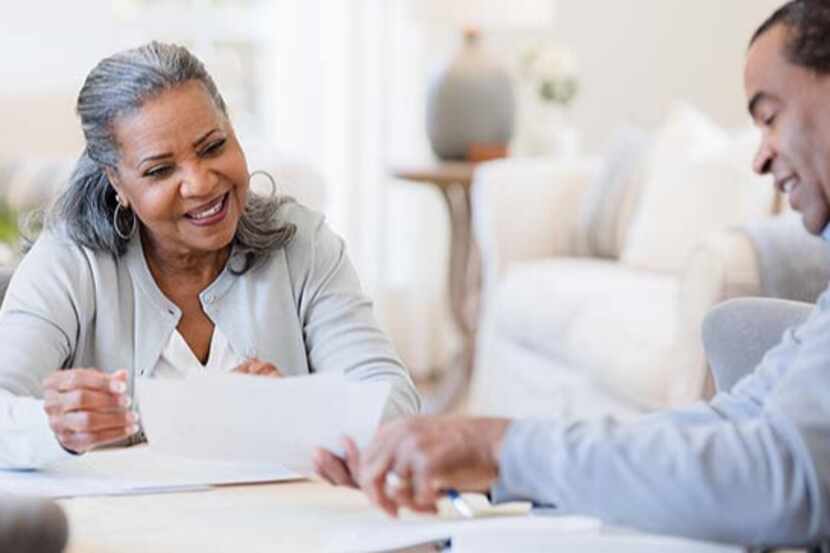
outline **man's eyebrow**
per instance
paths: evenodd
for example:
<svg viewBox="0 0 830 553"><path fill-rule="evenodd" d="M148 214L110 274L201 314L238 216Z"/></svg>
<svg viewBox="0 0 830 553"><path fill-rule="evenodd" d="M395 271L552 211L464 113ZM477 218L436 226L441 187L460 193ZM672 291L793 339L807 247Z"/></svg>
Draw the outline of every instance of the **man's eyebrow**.
<svg viewBox="0 0 830 553"><path fill-rule="evenodd" d="M755 118L755 110L759 102L768 97L764 92L756 92L748 103L748 110L751 117Z"/></svg>
<svg viewBox="0 0 830 553"><path fill-rule="evenodd" d="M218 128L214 128L209 131L191 145L195 148L196 148L215 132L219 130Z"/></svg>

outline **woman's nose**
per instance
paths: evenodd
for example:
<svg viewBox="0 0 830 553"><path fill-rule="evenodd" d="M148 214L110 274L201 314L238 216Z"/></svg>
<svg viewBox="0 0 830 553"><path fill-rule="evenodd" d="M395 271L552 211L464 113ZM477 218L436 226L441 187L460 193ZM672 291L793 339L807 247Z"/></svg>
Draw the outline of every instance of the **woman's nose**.
<svg viewBox="0 0 830 553"><path fill-rule="evenodd" d="M215 189L218 178L213 172L202 166L194 166L188 170L184 177L181 187L183 196L188 197L193 196L197 197L210 195Z"/></svg>

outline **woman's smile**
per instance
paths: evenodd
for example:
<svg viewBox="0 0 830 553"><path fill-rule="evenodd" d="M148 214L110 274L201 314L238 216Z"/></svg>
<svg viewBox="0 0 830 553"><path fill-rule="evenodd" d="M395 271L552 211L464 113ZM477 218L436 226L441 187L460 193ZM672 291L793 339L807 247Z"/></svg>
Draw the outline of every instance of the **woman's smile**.
<svg viewBox="0 0 830 553"><path fill-rule="evenodd" d="M197 226L202 227L212 226L224 221L229 209L229 200L230 192L226 193L212 201L204 205L185 213L184 217L191 223Z"/></svg>

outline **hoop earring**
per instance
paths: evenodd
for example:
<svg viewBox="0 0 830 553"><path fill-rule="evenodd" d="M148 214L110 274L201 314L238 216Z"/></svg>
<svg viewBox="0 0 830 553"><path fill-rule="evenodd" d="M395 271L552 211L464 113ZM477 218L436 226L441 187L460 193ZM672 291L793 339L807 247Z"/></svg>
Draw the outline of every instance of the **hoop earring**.
<svg viewBox="0 0 830 553"><path fill-rule="evenodd" d="M128 241L135 235L137 228L137 221L134 213L131 209L129 212L132 221L129 232L125 233L122 231L119 225L120 215L120 210L125 209L120 202L116 202L116 206L113 217L113 225L115 233L123 240Z"/></svg>
<svg viewBox="0 0 830 553"><path fill-rule="evenodd" d="M271 174L264 170L257 170L250 173L248 181L249 187L252 180L255 175L260 174L265 176L270 181L271 185L271 193L270 198L272 199L277 196L277 184L275 178Z"/></svg>

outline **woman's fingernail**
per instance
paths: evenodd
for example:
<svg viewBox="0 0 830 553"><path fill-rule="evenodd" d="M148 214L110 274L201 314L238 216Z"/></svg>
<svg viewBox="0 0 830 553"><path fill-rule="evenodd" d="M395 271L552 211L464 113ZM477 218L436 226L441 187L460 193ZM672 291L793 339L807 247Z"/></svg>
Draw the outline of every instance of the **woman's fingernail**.
<svg viewBox="0 0 830 553"><path fill-rule="evenodd" d="M139 432L139 426L137 425L131 425L128 430L128 433L132 435L133 434L135 434Z"/></svg>
<svg viewBox="0 0 830 553"><path fill-rule="evenodd" d="M126 383L116 380L110 380L110 388L113 392L118 393L125 393L127 389Z"/></svg>
<svg viewBox="0 0 830 553"><path fill-rule="evenodd" d="M139 418L137 413L133 412L129 412L127 415L127 419L129 423L134 423L138 422Z"/></svg>
<svg viewBox="0 0 830 553"><path fill-rule="evenodd" d="M119 406L124 407L128 407L132 404L132 400L129 396L123 395L119 397L118 402Z"/></svg>

